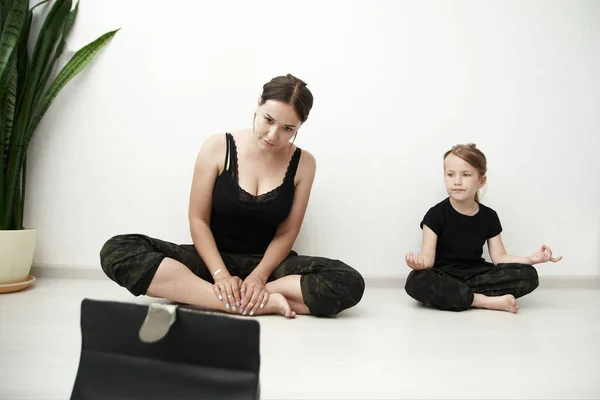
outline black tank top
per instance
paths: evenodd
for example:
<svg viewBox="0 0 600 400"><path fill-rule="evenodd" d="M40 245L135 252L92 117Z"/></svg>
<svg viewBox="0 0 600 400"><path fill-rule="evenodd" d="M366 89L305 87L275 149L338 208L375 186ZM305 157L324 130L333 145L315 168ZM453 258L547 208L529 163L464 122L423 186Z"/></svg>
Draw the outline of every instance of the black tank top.
<svg viewBox="0 0 600 400"><path fill-rule="evenodd" d="M227 132L226 137L227 147L224 170L216 179L212 199L212 206L210 226L218 248L222 252L248 254L264 254L278 227L288 216L292 206L294 195L294 181L301 154L301 149L297 147L290 161L285 176L281 185L266 193L256 196L249 193L239 186L238 165L236 145L232 135Z"/></svg>

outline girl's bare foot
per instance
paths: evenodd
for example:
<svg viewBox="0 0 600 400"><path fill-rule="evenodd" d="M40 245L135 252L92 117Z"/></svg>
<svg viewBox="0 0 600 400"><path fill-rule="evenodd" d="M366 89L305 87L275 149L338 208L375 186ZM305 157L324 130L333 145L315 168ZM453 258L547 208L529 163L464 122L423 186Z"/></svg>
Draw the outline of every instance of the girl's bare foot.
<svg viewBox="0 0 600 400"><path fill-rule="evenodd" d="M501 296L493 296L489 297L482 294L475 294L472 306L474 307L498 310L510 312L517 313L519 309L519 307L514 296L509 294Z"/></svg>

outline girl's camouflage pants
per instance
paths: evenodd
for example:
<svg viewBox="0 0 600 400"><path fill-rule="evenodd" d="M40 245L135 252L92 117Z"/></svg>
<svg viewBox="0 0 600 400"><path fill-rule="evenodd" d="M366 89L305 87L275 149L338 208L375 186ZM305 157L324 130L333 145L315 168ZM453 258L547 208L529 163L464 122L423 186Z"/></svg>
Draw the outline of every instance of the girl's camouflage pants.
<svg viewBox="0 0 600 400"><path fill-rule="evenodd" d="M532 292L539 284L537 271L533 266L521 264L493 264L485 262L472 264L455 264L451 263L421 270L413 270L408 276L405 287L406 292L417 301L430 305L442 310L462 311L471 307L475 293L483 294L489 296L496 296L511 294L516 298L521 297Z"/></svg>

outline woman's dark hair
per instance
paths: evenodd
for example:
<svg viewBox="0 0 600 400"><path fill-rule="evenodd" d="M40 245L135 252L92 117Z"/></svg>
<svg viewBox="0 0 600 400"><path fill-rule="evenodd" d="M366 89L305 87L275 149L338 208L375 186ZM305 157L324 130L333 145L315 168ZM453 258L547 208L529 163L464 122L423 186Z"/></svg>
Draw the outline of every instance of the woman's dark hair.
<svg viewBox="0 0 600 400"><path fill-rule="evenodd" d="M263 86L260 105L264 104L268 100L272 100L281 101L293 106L295 111L302 123L306 121L313 104L313 95L307 87L306 83L290 74L283 76L279 76L274 78Z"/></svg>

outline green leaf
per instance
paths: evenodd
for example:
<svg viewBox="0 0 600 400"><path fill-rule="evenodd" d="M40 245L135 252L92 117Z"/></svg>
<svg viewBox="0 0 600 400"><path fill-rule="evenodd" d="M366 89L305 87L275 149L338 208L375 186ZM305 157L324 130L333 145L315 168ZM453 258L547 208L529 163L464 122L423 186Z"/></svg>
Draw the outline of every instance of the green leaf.
<svg viewBox="0 0 600 400"><path fill-rule="evenodd" d="M13 4L14 0L0 0L0 36L3 29L4 24L7 18L8 13L11 8Z"/></svg>
<svg viewBox="0 0 600 400"><path fill-rule="evenodd" d="M17 0L9 12L0 39L0 80L4 79L7 70L9 61L19 42L20 35L27 16L27 0Z"/></svg>
<svg viewBox="0 0 600 400"><path fill-rule="evenodd" d="M6 177L7 192L5 201L8 206L15 205L23 195L19 182L21 178L23 164L29 141L27 137L27 129L30 125L32 112L32 106L41 76L46 67L57 40L62 33L72 4L72 0L57 0L46 17L39 33L31 62L31 69L26 80L25 91L22 101L18 105L18 110L11 137L9 156L9 162ZM0 215L0 227L15 221L14 217Z"/></svg>
<svg viewBox="0 0 600 400"><path fill-rule="evenodd" d="M23 159L21 176L20 189L17 193L17 197L15 202L16 206L15 225L16 229L23 229L23 217L24 211L25 191L26 187L27 159L27 153L25 153Z"/></svg>
<svg viewBox="0 0 600 400"><path fill-rule="evenodd" d="M26 22L23 28L23 32L21 36L21 40L18 46L18 64L17 68L18 72L17 95L17 106L15 115L19 115L19 110L24 96L27 79L29 72L29 57L27 45L30 27L32 21L33 13L29 9Z"/></svg>
<svg viewBox="0 0 600 400"><path fill-rule="evenodd" d="M39 87L40 81L44 72L48 66L48 64L56 43L62 32L72 5L72 0L57 0L46 17L39 34L31 61L31 71L28 80L27 88L19 114L17 124L22 127L26 127L29 119L35 97L38 90L45 90Z"/></svg>
<svg viewBox="0 0 600 400"><path fill-rule="evenodd" d="M0 112L0 198L0 208L4 208L5 190L5 177L8 164L9 147L16 107L17 89L17 58L14 52L9 64L9 74L6 80L6 87L0 88L0 103L1 107Z"/></svg>
<svg viewBox="0 0 600 400"><path fill-rule="evenodd" d="M14 65L17 59L18 46L21 40L20 39L26 19L28 8L28 0L18 0L13 2L5 21L0 39L0 102L0 118L2 118L2 123L0 129L0 153L3 157L1 170L0 181L2 188L0 192L0 229L2 229L3 221L11 220L8 214L10 214L12 202L9 195L11 191L10 182L10 178L7 173L11 166L4 155L7 148L5 142L11 142L14 122L14 114L10 115L14 111L13 107L14 101L12 98L16 77L14 69ZM8 3L4 2L3 6Z"/></svg>
<svg viewBox="0 0 600 400"><path fill-rule="evenodd" d="M53 82L40 105L37 109L29 125L26 144L30 139L42 118L62 88L88 64L95 56L112 38L119 29L106 33L84 47L75 54L64 67Z"/></svg>
<svg viewBox="0 0 600 400"><path fill-rule="evenodd" d="M64 50L66 39L70 33L74 24L78 12L79 2L77 2L74 9L69 14L59 41L53 54L52 60L48 64L40 81L38 90L36 93L33 104L33 108L37 107L39 101L47 86L50 75L56 62L61 56Z"/></svg>
<svg viewBox="0 0 600 400"><path fill-rule="evenodd" d="M79 6L79 2L77 2L74 9L69 13L68 17L63 30L59 44L57 48L57 52L59 55L62 54L66 40L70 33L74 25L75 21L78 11Z"/></svg>
<svg viewBox="0 0 600 400"><path fill-rule="evenodd" d="M63 52L67 38L74 25L77 14L78 5L71 11L72 0L54 0L52 7L44 18L43 25L36 40L33 54L28 51L28 41L32 21L34 17L32 9L50 0L43 0L28 11L29 0L0 0L0 21L5 21L0 26L0 157L0 230L9 229L22 229L25 196L27 156L29 143L42 118L62 88L87 65L115 34L118 30L107 33L78 51L59 73L48 88L48 84L53 67Z"/></svg>

